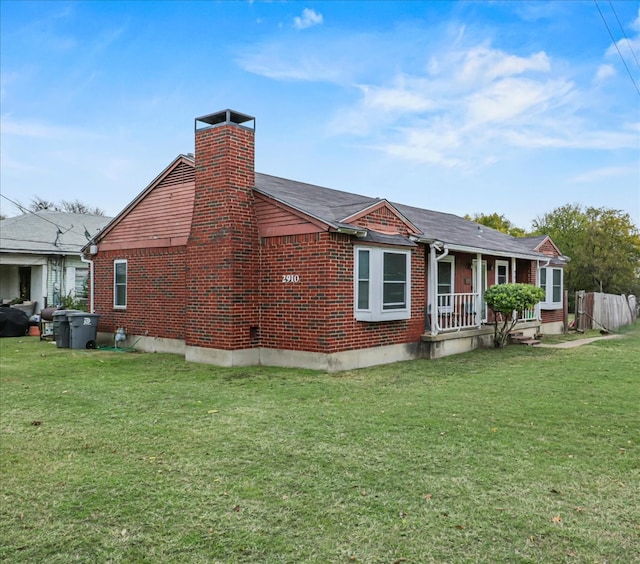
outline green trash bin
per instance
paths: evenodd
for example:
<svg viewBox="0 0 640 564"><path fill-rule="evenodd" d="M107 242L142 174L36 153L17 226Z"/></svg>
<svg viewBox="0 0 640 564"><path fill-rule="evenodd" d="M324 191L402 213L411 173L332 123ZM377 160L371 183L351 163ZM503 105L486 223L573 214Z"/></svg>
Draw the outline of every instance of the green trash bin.
<svg viewBox="0 0 640 564"><path fill-rule="evenodd" d="M54 339L58 348L70 348L70 329L68 316L71 314L82 313L80 310L57 310L52 313Z"/></svg>
<svg viewBox="0 0 640 564"><path fill-rule="evenodd" d="M70 334L70 349L93 349L97 348L97 328L100 315L82 312L68 314Z"/></svg>

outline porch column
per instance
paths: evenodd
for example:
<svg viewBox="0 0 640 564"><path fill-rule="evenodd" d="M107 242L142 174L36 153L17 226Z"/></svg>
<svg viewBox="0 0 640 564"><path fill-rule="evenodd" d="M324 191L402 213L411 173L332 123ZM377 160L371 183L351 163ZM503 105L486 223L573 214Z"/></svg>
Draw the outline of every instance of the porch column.
<svg viewBox="0 0 640 564"><path fill-rule="evenodd" d="M482 323L482 283L483 281L482 254L478 252L476 256L475 282L476 296L474 297L475 305L474 312L475 310L475 323L477 327L480 327Z"/></svg>
<svg viewBox="0 0 640 564"><path fill-rule="evenodd" d="M516 260L513 256L511 259L511 275L510 279L512 283L516 283Z"/></svg>
<svg viewBox="0 0 640 564"><path fill-rule="evenodd" d="M40 293L41 297L39 298L40 304L40 309L48 307L48 261L42 265L40 275Z"/></svg>
<svg viewBox="0 0 640 564"><path fill-rule="evenodd" d="M428 282L427 295L427 314L429 317L429 322L431 334L436 335L439 329L436 312L437 312L437 264L435 250L433 244L431 244L429 254Z"/></svg>

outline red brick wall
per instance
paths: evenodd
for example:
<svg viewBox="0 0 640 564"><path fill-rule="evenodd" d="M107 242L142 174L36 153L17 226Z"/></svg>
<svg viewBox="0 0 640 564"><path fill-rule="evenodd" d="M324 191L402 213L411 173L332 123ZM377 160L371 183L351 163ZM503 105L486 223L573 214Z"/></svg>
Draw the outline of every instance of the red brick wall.
<svg viewBox="0 0 640 564"><path fill-rule="evenodd" d="M259 243L252 187L254 183L254 132L238 125L226 124L197 130L195 136L195 195L193 219L187 249L186 283L189 315L187 320L186 341L188 345L229 350L250 348L258 345L251 328L259 326L259 289L258 285Z"/></svg>
<svg viewBox="0 0 640 564"><path fill-rule="evenodd" d="M563 322L563 309L557 309L555 310L541 310L541 319L543 323L559 322Z"/></svg>
<svg viewBox="0 0 640 564"><path fill-rule="evenodd" d="M178 339L184 339L184 325L186 314L185 269L185 247L169 247L165 248L137 249L123 251L101 251L94 259L95 279L94 304L95 312L101 316L99 320L99 331L114 332L119 327L124 327L128 334L145 335ZM127 309L117 309L113 307L113 293L114 259L127 259Z"/></svg>
<svg viewBox="0 0 640 564"><path fill-rule="evenodd" d="M270 348L328 353L385 345L417 342L424 331L424 248L413 249L412 256L412 319L386 322L361 322L354 319L354 257L353 242L349 236L338 234L319 233L262 239L262 273L260 281L262 306L259 320L254 324L261 328L250 345ZM94 263L98 283L95 293L96 313L101 314L99 331L113 332L122 325L128 333L155 337L185 339L185 328L190 314L187 310L187 293L185 279L187 251L185 247L162 248L101 252ZM115 259L128 259L127 309L119 310L113 309L113 263ZM218 329L218 319L208 318L204 332L213 333ZM300 277L298 282L282 281L286 275Z"/></svg>
<svg viewBox="0 0 640 564"><path fill-rule="evenodd" d="M356 322L354 315L354 252L352 239L344 234L326 233L268 238L262 239L261 254L262 273L261 280L261 346L268 348L299 350L327 353L393 344L417 342L424 331L424 248L414 249L412 253L412 320L377 322ZM298 281L286 282L287 275Z"/></svg>

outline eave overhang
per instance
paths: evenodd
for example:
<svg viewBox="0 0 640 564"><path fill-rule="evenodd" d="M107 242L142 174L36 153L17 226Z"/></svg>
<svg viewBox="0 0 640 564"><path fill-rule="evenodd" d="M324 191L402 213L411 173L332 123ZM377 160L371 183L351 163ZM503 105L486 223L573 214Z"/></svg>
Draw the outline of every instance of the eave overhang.
<svg viewBox="0 0 640 564"><path fill-rule="evenodd" d="M477 246L455 244L431 238L420 238L418 237L413 239L418 243L429 245L434 245L456 252L463 252L473 254L479 254L511 258L518 258L528 260L544 260L550 258L541 253L528 253L516 251L495 250Z"/></svg>

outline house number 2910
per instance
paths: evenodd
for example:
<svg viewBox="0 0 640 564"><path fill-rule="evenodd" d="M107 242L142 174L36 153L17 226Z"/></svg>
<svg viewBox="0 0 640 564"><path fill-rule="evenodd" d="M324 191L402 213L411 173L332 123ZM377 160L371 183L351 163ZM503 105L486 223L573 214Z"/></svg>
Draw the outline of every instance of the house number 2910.
<svg viewBox="0 0 640 564"><path fill-rule="evenodd" d="M283 275L282 279L282 283L296 283L300 282L300 276L296 274L297 275L293 275L289 274L291 275Z"/></svg>

